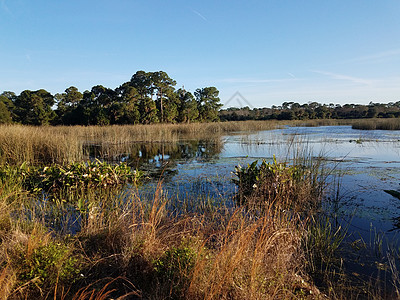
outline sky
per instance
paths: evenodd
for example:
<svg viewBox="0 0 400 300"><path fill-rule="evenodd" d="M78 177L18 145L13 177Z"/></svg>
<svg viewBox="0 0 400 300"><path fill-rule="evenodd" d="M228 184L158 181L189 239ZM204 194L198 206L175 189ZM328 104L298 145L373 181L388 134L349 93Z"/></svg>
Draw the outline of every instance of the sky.
<svg viewBox="0 0 400 300"><path fill-rule="evenodd" d="M206 0L200 1L122 0L0 0L0 92L12 91L18 94L25 90L45 89L53 94L62 92L71 85L83 92L99 84L113 89L129 80L136 71L164 71L177 82L177 86L193 92L198 88L214 86L220 91L221 102L228 106L269 107L291 101L303 104L311 101L340 104L351 103L367 104L371 101L384 103L400 101L400 0L290 0L238 1Z"/></svg>

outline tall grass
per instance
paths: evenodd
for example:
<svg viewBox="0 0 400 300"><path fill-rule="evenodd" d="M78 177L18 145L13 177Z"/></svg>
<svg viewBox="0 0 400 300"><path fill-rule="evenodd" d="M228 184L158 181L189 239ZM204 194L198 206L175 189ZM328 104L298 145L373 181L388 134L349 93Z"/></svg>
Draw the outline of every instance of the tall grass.
<svg viewBox="0 0 400 300"><path fill-rule="evenodd" d="M387 119L376 119L360 120L353 123L352 126L353 129L370 130L400 130L400 119L398 118L391 118Z"/></svg>
<svg viewBox="0 0 400 300"><path fill-rule="evenodd" d="M24 162L33 163L55 163L64 164L88 159L92 151L96 151L103 159L111 159L122 153L129 153L136 142L157 143L176 142L180 140L197 140L201 139L218 141L222 134L247 131L254 131L274 129L285 125L298 126L345 125L353 124L353 128L360 129L388 129L392 130L400 128L399 119L374 119L372 120L318 120L296 121L252 121L208 123L174 124L137 125L93 126L75 126L71 127L63 126L53 127L49 126L37 127L17 125L0 125L0 163L19 164Z"/></svg>
<svg viewBox="0 0 400 300"><path fill-rule="evenodd" d="M306 272L306 257L302 245L306 232L305 219L290 209L288 201L276 203L256 212L244 207L232 207L220 202L211 207L200 206L185 212L185 206L169 205L170 197L164 192L161 180L150 198L141 197L136 189L86 189L82 195L76 194L76 202L50 202L22 191L18 178L8 177L9 188L5 190L1 204L7 209L1 210L3 220L8 220L3 227L0 254L0 295L4 298L62 298L89 299L91 295L98 295L99 299L124 295L156 299L266 299L308 297L318 297L320 293ZM76 232L68 231L66 227L78 228ZM62 223L57 226L58 216L62 216ZM84 199L84 210L80 204L80 199ZM11 202L17 191L22 192ZM175 209L182 209L181 213L176 214Z"/></svg>
<svg viewBox="0 0 400 300"><path fill-rule="evenodd" d="M88 158L91 144L97 146L101 154L106 158L128 151L130 146L136 142L175 142L179 140L206 139L218 138L219 134L244 130L258 130L275 128L276 123L264 121L251 121L245 122L176 124L171 124L111 126L92 126L86 127L80 126L68 127L64 126L56 127L37 127L17 125L0 125L0 163L20 164L24 162L35 163L57 163L61 164L84 160Z"/></svg>
<svg viewBox="0 0 400 300"><path fill-rule="evenodd" d="M292 168L285 163L274 162L272 175L257 183L257 187L248 195L247 202L260 205L232 205L233 200L215 201L210 205L200 199L197 206L187 206L186 201L177 201L167 194L160 179L152 194L145 196L139 192L136 186L120 186L109 188L88 187L70 194L67 201L54 201L45 193L35 194L25 190L20 170L14 172L12 167L3 165L7 172L0 173L0 299L103 299L123 297L153 299L293 299L356 298L360 293L360 289L341 292L341 286L335 283L338 260L336 256L343 238L342 231L326 218L320 218L322 198L327 174L319 160L315 161L305 152L298 150ZM133 138L132 132L136 132L137 141L144 137L138 133L142 130L150 130L151 126L73 127L33 127L11 126L5 129L27 131L38 138L58 136L62 140L88 141L121 144ZM170 125L169 136L158 136L162 126L153 128L154 132L142 133L157 138L183 138L191 135L190 127L201 131L201 124L184 126ZM68 162L79 158L61 152L48 162ZM39 157L35 150L20 147L27 152L18 159L29 159L34 163ZM234 123L225 128L211 124L203 133L226 130L236 130ZM11 147L1 149L4 161L19 162L6 153ZM176 132L176 128L184 128L190 133ZM397 288L399 284L398 276L392 278ZM396 275L396 263L390 265ZM24 144L35 145L33 139ZM0 145L5 145L6 133Z"/></svg>

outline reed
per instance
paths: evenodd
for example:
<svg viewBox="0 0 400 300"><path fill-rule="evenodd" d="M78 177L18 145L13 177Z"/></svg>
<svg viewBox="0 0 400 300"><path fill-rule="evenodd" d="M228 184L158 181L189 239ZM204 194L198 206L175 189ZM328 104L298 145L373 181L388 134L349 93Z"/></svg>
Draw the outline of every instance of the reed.
<svg viewBox="0 0 400 300"><path fill-rule="evenodd" d="M373 119L369 119L356 121L352 126L353 129L368 130L400 130L400 120L399 118L379 119L375 119L377 118Z"/></svg>
<svg viewBox="0 0 400 300"><path fill-rule="evenodd" d="M124 151L128 151L135 142L155 143L160 142L175 142L181 140L206 139L216 139L222 134L241 130L250 131L275 128L276 124L272 122L262 121L250 121L248 122L208 123L176 124L170 124L111 126L92 126L86 127L80 126L68 127L64 126L54 127L49 126L37 127L17 125L0 125L0 163L19 164L25 162L34 164L41 163L55 163L64 164L88 159L90 152L90 146L95 146L99 148L99 152L107 159Z"/></svg>

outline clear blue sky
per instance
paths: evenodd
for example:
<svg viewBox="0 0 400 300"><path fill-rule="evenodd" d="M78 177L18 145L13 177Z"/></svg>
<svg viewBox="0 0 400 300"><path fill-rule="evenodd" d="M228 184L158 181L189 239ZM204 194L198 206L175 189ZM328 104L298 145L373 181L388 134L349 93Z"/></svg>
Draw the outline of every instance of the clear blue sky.
<svg viewBox="0 0 400 300"><path fill-rule="evenodd" d="M388 102L400 100L400 0L357 0L351 1L322 0L206 1L79 0L0 0L0 92L10 90L18 94L25 89L35 90L43 88L54 94L72 85L84 91L99 83L112 89L127 81L137 70L154 71L163 70L177 81L177 87L183 86L192 92L198 87L215 86L220 90L221 101L225 104L237 90L255 107L278 105L285 101L305 102L314 101L325 103L351 103ZM235 97L228 106L239 106Z"/></svg>

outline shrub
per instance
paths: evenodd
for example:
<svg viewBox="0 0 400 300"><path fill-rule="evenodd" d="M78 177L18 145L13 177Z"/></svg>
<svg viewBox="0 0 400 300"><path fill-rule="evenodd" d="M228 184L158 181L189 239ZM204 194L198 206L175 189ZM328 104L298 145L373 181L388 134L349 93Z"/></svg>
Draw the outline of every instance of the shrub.
<svg viewBox="0 0 400 300"><path fill-rule="evenodd" d="M170 295L173 298L183 298L183 294L190 282L196 259L196 252L188 246L181 246L176 248L174 247L164 252L160 258L154 261L154 269L160 282L167 285L171 288Z"/></svg>

